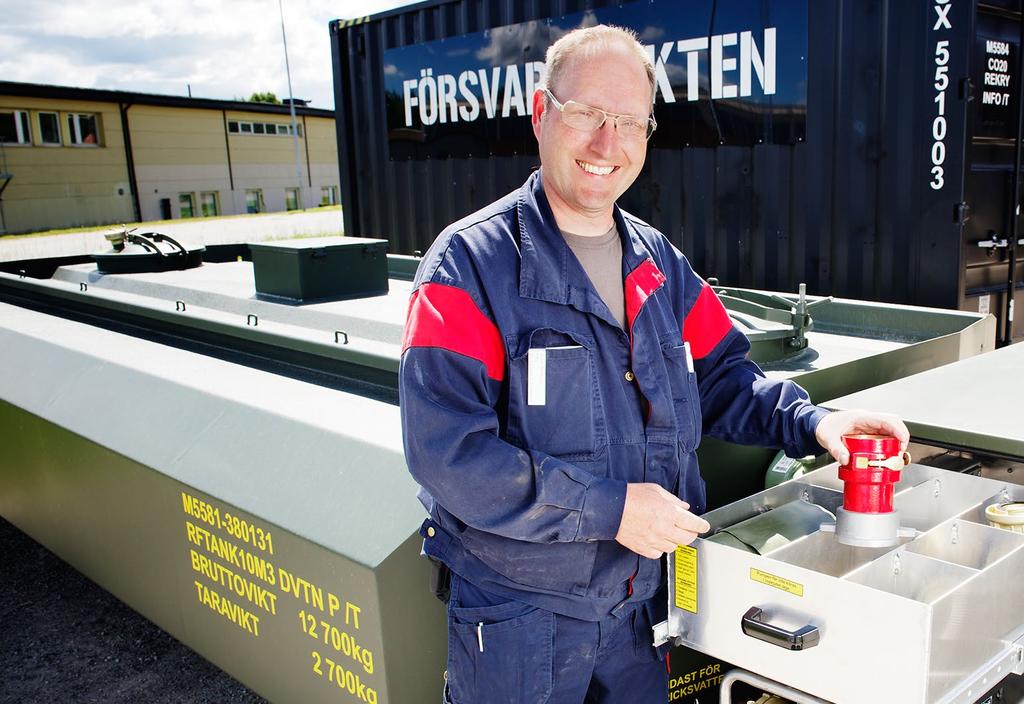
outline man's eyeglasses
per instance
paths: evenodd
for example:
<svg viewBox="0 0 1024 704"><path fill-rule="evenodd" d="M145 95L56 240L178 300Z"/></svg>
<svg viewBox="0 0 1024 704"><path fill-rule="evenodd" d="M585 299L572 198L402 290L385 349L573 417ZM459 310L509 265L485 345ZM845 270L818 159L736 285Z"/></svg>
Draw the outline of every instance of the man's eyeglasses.
<svg viewBox="0 0 1024 704"><path fill-rule="evenodd" d="M544 92L561 115L562 121L568 126L581 131L588 132L600 129L609 118L613 121L613 125L620 136L633 140L648 140L658 126L653 115L645 119L637 116L612 113L587 105L570 100L563 103L559 102L549 89L545 88Z"/></svg>

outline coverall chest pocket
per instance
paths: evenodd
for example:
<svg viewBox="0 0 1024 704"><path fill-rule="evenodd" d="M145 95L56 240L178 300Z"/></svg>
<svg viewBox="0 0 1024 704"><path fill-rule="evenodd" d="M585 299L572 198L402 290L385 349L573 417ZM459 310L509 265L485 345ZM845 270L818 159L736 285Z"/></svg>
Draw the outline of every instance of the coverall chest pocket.
<svg viewBox="0 0 1024 704"><path fill-rule="evenodd" d="M510 354L508 435L511 441L522 447L567 459L589 459L595 454L598 430L595 424L599 418L597 384L593 356L593 339L586 335L547 328L539 328L526 334L507 338Z"/></svg>
<svg viewBox="0 0 1024 704"><path fill-rule="evenodd" d="M698 446L701 434L701 412L698 386L692 358L688 346L674 339L669 341L662 341L662 351L672 397L672 402L675 415L679 442L686 451L692 451Z"/></svg>

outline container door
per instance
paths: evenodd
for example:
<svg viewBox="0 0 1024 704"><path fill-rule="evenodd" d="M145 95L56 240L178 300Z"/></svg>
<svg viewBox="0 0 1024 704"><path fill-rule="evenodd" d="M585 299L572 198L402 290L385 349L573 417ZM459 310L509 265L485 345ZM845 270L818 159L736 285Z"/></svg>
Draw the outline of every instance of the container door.
<svg viewBox="0 0 1024 704"><path fill-rule="evenodd" d="M1017 217L1016 239L1024 239L1024 223L1015 214L1014 167L1018 145L1018 111L1020 107L1020 47L1021 25L1020 0L1004 0L978 6L974 43L971 56L972 97L969 122L968 167L965 186L968 217L964 227L963 259L965 264L964 294L960 308L992 313L998 320L997 340L1007 338L1007 293L1013 259L1020 259L1024 246L1013 247L1014 221ZM1013 267L1015 307L1020 310L1024 300L1024 268L1018 260ZM1008 329L1014 341L1024 340L1024 326L1019 321Z"/></svg>

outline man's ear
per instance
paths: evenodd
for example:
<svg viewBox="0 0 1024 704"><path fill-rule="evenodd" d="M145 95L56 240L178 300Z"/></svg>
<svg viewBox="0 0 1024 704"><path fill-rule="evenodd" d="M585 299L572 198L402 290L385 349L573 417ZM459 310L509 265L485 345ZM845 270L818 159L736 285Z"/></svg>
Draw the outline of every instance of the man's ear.
<svg viewBox="0 0 1024 704"><path fill-rule="evenodd" d="M532 114L532 126L535 135L539 142L540 136L540 121L546 109L546 97L543 89L539 88L533 93Z"/></svg>

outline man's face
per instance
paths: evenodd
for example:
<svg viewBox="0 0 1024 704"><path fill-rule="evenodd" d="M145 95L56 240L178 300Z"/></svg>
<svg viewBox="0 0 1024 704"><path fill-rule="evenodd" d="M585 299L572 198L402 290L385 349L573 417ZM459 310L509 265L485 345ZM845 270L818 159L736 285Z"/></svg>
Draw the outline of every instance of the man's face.
<svg viewBox="0 0 1024 704"><path fill-rule="evenodd" d="M588 218L601 217L609 213L616 200L636 179L644 163L647 146L646 140L628 138L617 133L612 119L608 119L600 129L588 132L577 130L563 123L558 109L539 92L534 97L533 129L538 140L546 193L556 211L560 205ZM641 61L622 47L613 45L593 57L573 60L552 91L561 104L570 100L614 113L646 118L651 110L650 84Z"/></svg>

